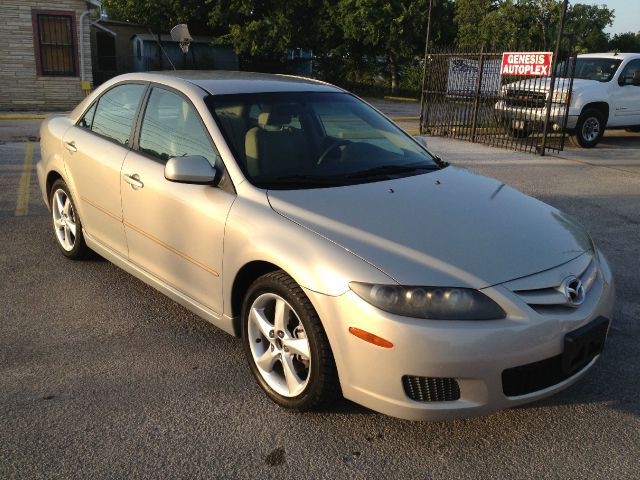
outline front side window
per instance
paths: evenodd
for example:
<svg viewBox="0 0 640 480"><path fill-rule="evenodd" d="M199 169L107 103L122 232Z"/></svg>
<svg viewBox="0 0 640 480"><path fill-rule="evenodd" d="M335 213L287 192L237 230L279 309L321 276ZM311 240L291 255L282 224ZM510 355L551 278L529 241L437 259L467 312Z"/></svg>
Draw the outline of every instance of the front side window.
<svg viewBox="0 0 640 480"><path fill-rule="evenodd" d="M194 108L181 96L160 88L153 88L145 112L140 133L139 146L140 151L151 155L164 162L173 157L198 155L206 158L213 164L216 159L217 155Z"/></svg>
<svg viewBox="0 0 640 480"><path fill-rule="evenodd" d="M78 123L78 126L89 130L92 128L93 120L96 111L97 103L94 103L86 112L83 116Z"/></svg>
<svg viewBox="0 0 640 480"><path fill-rule="evenodd" d="M33 10L34 37L36 52L38 74L44 76L77 76L76 48L74 39L75 12L43 13Z"/></svg>
<svg viewBox="0 0 640 480"><path fill-rule="evenodd" d="M629 62L624 68L620 75L619 82L622 85L640 85L640 59L636 59Z"/></svg>
<svg viewBox="0 0 640 480"><path fill-rule="evenodd" d="M93 119L91 128L93 132L114 140L123 145L129 145L132 126L134 118L146 87L140 84L125 84L112 88L100 97Z"/></svg>
<svg viewBox="0 0 640 480"><path fill-rule="evenodd" d="M221 130L248 179L257 187L274 189L313 188L361 183L418 174L440 167L429 153L404 132L369 106L347 93L317 92L284 92L278 93L242 94L211 96L206 100Z"/></svg>

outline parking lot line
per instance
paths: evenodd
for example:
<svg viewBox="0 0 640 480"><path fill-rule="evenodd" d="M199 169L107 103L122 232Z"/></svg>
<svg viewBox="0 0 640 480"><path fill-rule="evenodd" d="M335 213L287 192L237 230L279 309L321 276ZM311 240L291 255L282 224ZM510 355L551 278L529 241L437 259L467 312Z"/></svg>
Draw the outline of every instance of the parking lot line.
<svg viewBox="0 0 640 480"><path fill-rule="evenodd" d="M18 192L15 212L15 216L22 216L27 215L29 206L29 198L31 179L31 175L34 150L34 145L31 141L25 144L23 168L18 185Z"/></svg>

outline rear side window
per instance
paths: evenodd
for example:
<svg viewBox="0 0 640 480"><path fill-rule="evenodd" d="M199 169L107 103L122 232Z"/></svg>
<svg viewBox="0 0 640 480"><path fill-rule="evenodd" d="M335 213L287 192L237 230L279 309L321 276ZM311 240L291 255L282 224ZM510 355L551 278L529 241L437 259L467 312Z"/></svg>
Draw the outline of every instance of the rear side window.
<svg viewBox="0 0 640 480"><path fill-rule="evenodd" d="M165 162L171 157L196 155L205 157L214 165L217 155L194 108L181 96L160 88L153 88L145 112L140 133L139 150Z"/></svg>
<svg viewBox="0 0 640 480"><path fill-rule="evenodd" d="M123 145L129 145L132 124L145 89L145 85L135 84L125 84L113 88L107 92L99 99L91 127L92 131L105 137L110 138Z"/></svg>

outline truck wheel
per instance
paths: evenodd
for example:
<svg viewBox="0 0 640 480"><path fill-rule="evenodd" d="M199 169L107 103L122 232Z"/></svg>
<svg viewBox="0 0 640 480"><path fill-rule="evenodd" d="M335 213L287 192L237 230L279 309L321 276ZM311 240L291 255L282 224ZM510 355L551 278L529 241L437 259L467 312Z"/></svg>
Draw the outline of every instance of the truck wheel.
<svg viewBox="0 0 640 480"><path fill-rule="evenodd" d="M599 110L594 108L590 108L582 112L579 118L574 131L570 137L573 144L578 147L587 148L591 148L597 145L600 141L604 133L605 127L605 121L603 113Z"/></svg>

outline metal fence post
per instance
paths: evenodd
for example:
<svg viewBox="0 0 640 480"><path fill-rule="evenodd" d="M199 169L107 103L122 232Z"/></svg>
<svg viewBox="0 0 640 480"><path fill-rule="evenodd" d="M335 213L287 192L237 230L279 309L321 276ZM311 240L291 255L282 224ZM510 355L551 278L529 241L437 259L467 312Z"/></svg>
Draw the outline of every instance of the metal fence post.
<svg viewBox="0 0 640 480"><path fill-rule="evenodd" d="M484 53L484 46L481 48L480 55L478 72L478 76L476 80L476 86L473 109L472 117L471 134L471 142L475 142L476 140L477 123L480 97L482 92L482 83L484 67L484 62L485 58Z"/></svg>
<svg viewBox="0 0 640 480"><path fill-rule="evenodd" d="M556 78L557 77L556 72L557 60L560 53L560 48L563 36L564 26L568 4L568 0L564 0L560 20L557 40L553 60L552 59L550 83L548 92L548 96L546 100L546 106L545 119L543 127L543 136L539 155L544 156L546 150L550 116L555 88ZM562 133L564 136L564 131Z"/></svg>
<svg viewBox="0 0 640 480"><path fill-rule="evenodd" d="M426 94L425 94L427 83L427 69L429 46L430 37L431 17L433 0L429 0L428 17L425 46L425 50L423 70L422 83L420 106L419 130L420 134L424 134L423 127L423 121L425 116L425 112Z"/></svg>

